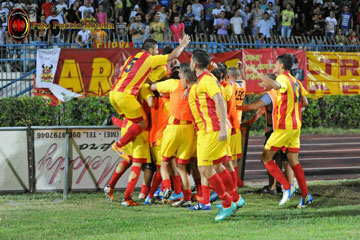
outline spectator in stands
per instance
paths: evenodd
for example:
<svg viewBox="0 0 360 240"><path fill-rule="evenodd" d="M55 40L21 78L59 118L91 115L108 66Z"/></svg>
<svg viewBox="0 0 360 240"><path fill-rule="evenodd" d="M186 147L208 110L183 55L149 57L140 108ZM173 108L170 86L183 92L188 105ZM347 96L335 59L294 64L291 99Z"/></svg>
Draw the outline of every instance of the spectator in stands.
<svg viewBox="0 0 360 240"><path fill-rule="evenodd" d="M152 35L152 38L158 42L163 42L164 40L165 24L162 22L160 22L160 12L157 12L154 18L154 20L150 25L150 31Z"/></svg>
<svg viewBox="0 0 360 240"><path fill-rule="evenodd" d="M240 38L240 35L243 34L244 25L243 22L242 18L240 16L240 9L236 10L235 13L234 18L233 16L230 20L230 21L232 33L235 35L239 42Z"/></svg>
<svg viewBox="0 0 360 240"><path fill-rule="evenodd" d="M244 26L244 32L246 35L250 35L251 33L251 25L250 25L251 23L252 15L250 11L250 6L248 5L246 5L244 10L243 11L242 9L240 14L243 20Z"/></svg>
<svg viewBox="0 0 360 240"><path fill-rule="evenodd" d="M203 17L204 17L204 6L198 2L200 1L198 0L194 0L194 3L192 5L192 12L194 15L195 25L198 25Z"/></svg>
<svg viewBox="0 0 360 240"><path fill-rule="evenodd" d="M214 3L214 0L209 0L209 1L205 6L205 17L206 25L208 29L208 33L213 33L213 28L214 20L212 12L216 7L216 3Z"/></svg>
<svg viewBox="0 0 360 240"><path fill-rule="evenodd" d="M180 10L177 4L175 3L173 3L171 8L169 10L169 23L172 25L173 24L175 20L174 21L175 16L180 16L181 14L180 15Z"/></svg>
<svg viewBox="0 0 360 240"><path fill-rule="evenodd" d="M76 13L79 6L79 2L77 1L75 1L71 6L64 14L63 18L64 18L65 23L79 23L80 21ZM76 31L73 29L68 29L67 32L67 42L72 43L73 43L75 39Z"/></svg>
<svg viewBox="0 0 360 240"><path fill-rule="evenodd" d="M122 20L125 19L120 14L118 22L116 24L116 34L118 39L116 40L121 41L128 42L128 24Z"/></svg>
<svg viewBox="0 0 360 240"><path fill-rule="evenodd" d="M2 4L2 8L7 8L8 10L12 10L14 6L13 2L9 1L11 0L5 0L7 1L2 1L1 6Z"/></svg>
<svg viewBox="0 0 360 240"><path fill-rule="evenodd" d="M44 14L46 19L48 17L52 14L51 9L54 5L54 3L52 2L49 1L51 0L46 0L45 3L42 4L41 9L42 9L41 14Z"/></svg>
<svg viewBox="0 0 360 240"><path fill-rule="evenodd" d="M294 19L295 25L293 31L293 35L297 36L301 36L305 34L307 32L306 28L307 29L306 25L305 14L301 12L301 9L299 5L297 5L294 12ZM275 32L274 34L276 34Z"/></svg>
<svg viewBox="0 0 360 240"><path fill-rule="evenodd" d="M356 29L357 35L360 35L360 7L358 7L357 10L356 15L355 13L356 19Z"/></svg>
<svg viewBox="0 0 360 240"><path fill-rule="evenodd" d="M337 25L337 21L335 17L334 11L330 11L330 15L325 19L325 36L329 38L333 38L335 35L335 30Z"/></svg>
<svg viewBox="0 0 360 240"><path fill-rule="evenodd" d="M61 43L61 30L57 24L64 24L63 19L61 15L57 13L57 11L55 6L54 4L51 8L51 15L46 18L46 23L50 24L50 28L47 31L47 37L46 37L49 46L53 43Z"/></svg>
<svg viewBox="0 0 360 240"><path fill-rule="evenodd" d="M86 26L83 22L82 27L82 29L77 33L76 40L75 40L78 45L79 43L80 48L89 48L90 46L91 34L90 30L86 29Z"/></svg>
<svg viewBox="0 0 360 240"><path fill-rule="evenodd" d="M261 0L260 5L260 9L261 9L265 12L267 10L268 6L267 1L265 0Z"/></svg>
<svg viewBox="0 0 360 240"><path fill-rule="evenodd" d="M7 25L8 13L9 15L9 9L7 8L2 6L2 3L0 6L0 21L2 22L2 26L6 27Z"/></svg>
<svg viewBox="0 0 360 240"><path fill-rule="evenodd" d="M95 13L94 9L91 5L91 1L89 0L85 0L85 5L80 6L80 9L79 7L77 14L78 12L78 15L77 15L79 19L84 19L85 17L87 12L91 13L89 14L91 15ZM79 15L80 12L81 15Z"/></svg>
<svg viewBox="0 0 360 240"><path fill-rule="evenodd" d="M68 9L67 4L64 3L64 0L59 0L59 1L56 5L57 12L62 16L64 15L64 14L67 10Z"/></svg>
<svg viewBox="0 0 360 240"><path fill-rule="evenodd" d="M113 22L114 20L114 9L112 5L112 2L109 0L103 0L101 4L101 1L98 2L103 6L103 10L106 14L107 12L107 22ZM98 10L99 12L99 9Z"/></svg>
<svg viewBox="0 0 360 240"><path fill-rule="evenodd" d="M135 22L130 25L130 34L132 37L132 42L137 43L145 41L143 39L143 38L145 31L145 26L141 21L141 14L137 13L135 17Z"/></svg>
<svg viewBox="0 0 360 240"><path fill-rule="evenodd" d="M260 10L260 4L259 0L256 0L255 3L255 9L254 7L251 11L252 17L252 33L254 37L257 35L257 26L260 20L262 20L264 12L261 8Z"/></svg>
<svg viewBox="0 0 360 240"><path fill-rule="evenodd" d="M92 33L91 35L92 41L96 47L100 47L104 45L106 43L108 39L108 34L107 36L106 32L99 28L96 28Z"/></svg>
<svg viewBox="0 0 360 240"><path fill-rule="evenodd" d="M342 31L342 29L338 29L337 34L335 38L336 42L337 45L341 45L341 46L345 45L347 41L346 42L346 38Z"/></svg>
<svg viewBox="0 0 360 240"><path fill-rule="evenodd" d="M114 10L115 14L115 16L116 22L119 18L119 16L123 16L124 14L124 5L122 0L116 0L114 4L115 6Z"/></svg>
<svg viewBox="0 0 360 240"><path fill-rule="evenodd" d="M34 33L35 37L36 40L41 42L45 42L46 33L46 29L44 28L38 27L34 29ZM41 15L40 19L40 23L45 23L43 24L47 23L45 21L46 19L44 14L42 15Z"/></svg>
<svg viewBox="0 0 360 240"><path fill-rule="evenodd" d="M349 35L350 33L349 40L350 45L359 45L359 39L357 35L356 31L354 31L351 29L350 28Z"/></svg>
<svg viewBox="0 0 360 240"><path fill-rule="evenodd" d="M194 15L192 9L192 5L188 4L190 5L187 5L187 11L184 13L182 21L184 23L185 29L185 33L189 35L192 39L196 39L194 38L195 28L195 24Z"/></svg>
<svg viewBox="0 0 360 240"><path fill-rule="evenodd" d="M215 19L214 26L217 31L218 39L222 39L225 41L229 41L228 34L228 29L230 29L230 23L228 19L226 18L225 17L225 10L221 11L220 16L219 18Z"/></svg>
<svg viewBox="0 0 360 240"><path fill-rule="evenodd" d="M98 11L95 15L98 23L102 24L106 24L107 22L107 12L104 12L103 7L103 5L99 5Z"/></svg>
<svg viewBox="0 0 360 240"><path fill-rule="evenodd" d="M311 27L311 30L307 33L311 36L323 36L324 34L324 22L319 21L319 19L318 15L314 15L314 21Z"/></svg>
<svg viewBox="0 0 360 240"><path fill-rule="evenodd" d="M291 36L291 32L294 25L294 13L291 7L290 3L289 2L286 6L286 9L281 12L281 37L289 37Z"/></svg>
<svg viewBox="0 0 360 240"><path fill-rule="evenodd" d="M199 24L196 28L196 34L197 32L196 40L197 42L201 41L199 42L207 42L208 40L208 31L205 20L203 19L202 19Z"/></svg>
<svg viewBox="0 0 360 240"><path fill-rule="evenodd" d="M168 8L171 1L172 0L159 0L159 2L161 5L162 6Z"/></svg>
<svg viewBox="0 0 360 240"><path fill-rule="evenodd" d="M259 33L263 35L265 40L270 41L272 37L272 32L273 24L270 20L270 17L268 13L266 11L264 14L264 18L261 20L259 22L257 26L257 36L259 36Z"/></svg>
<svg viewBox="0 0 360 240"><path fill-rule="evenodd" d="M174 18L174 22L171 26L170 25L171 41L176 42L180 41L178 40L181 39L182 39L185 33L185 28L184 23L181 23L180 21L180 17L177 15L175 15Z"/></svg>
<svg viewBox="0 0 360 240"><path fill-rule="evenodd" d="M225 9L222 7L220 2L217 2L216 4L216 8L213 9L212 12L213 19L216 20L216 19L221 17L221 12L224 11L225 13Z"/></svg>
<svg viewBox="0 0 360 240"><path fill-rule="evenodd" d="M340 28L341 28L344 35L347 36L349 35L349 29L352 29L353 27L353 16L349 11L349 6L345 5L344 8L344 10L340 17L340 22L339 20Z"/></svg>
<svg viewBox="0 0 360 240"><path fill-rule="evenodd" d="M34 23L37 22L37 18L38 4L36 4L37 0L32 0L32 3L28 4L27 7L27 12L29 16L30 23Z"/></svg>
<svg viewBox="0 0 360 240"><path fill-rule="evenodd" d="M16 0L16 4L15 2L13 10L14 9L15 9L19 8L25 10L26 10L26 4L20 0Z"/></svg>
<svg viewBox="0 0 360 240"><path fill-rule="evenodd" d="M144 23L145 27L145 32L143 38L144 41L149 38L151 37L150 28L150 24L151 18L149 14L147 14L149 13L145 14L145 19Z"/></svg>

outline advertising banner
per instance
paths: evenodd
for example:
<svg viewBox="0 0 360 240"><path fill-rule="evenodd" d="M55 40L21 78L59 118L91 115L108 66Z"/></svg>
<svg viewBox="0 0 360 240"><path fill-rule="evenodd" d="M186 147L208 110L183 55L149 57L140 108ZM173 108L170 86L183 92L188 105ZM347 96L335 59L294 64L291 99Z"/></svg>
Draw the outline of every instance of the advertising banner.
<svg viewBox="0 0 360 240"><path fill-rule="evenodd" d="M308 65L309 93L314 95L316 97L320 97L325 94L332 95L337 94L341 95L356 94L360 94L360 82L359 69L360 53L348 52L307 52Z"/></svg>
<svg viewBox="0 0 360 240"><path fill-rule="evenodd" d="M69 185L72 190L103 189L111 177L117 164L123 160L113 151L111 147L114 142L120 138L120 129L72 129L70 133L69 160ZM36 183L36 191L57 190L63 189L64 183L65 142L65 130L34 130L35 169ZM126 188L128 179L129 170L121 178L115 188ZM142 186L140 180L137 186Z"/></svg>
<svg viewBox="0 0 360 240"><path fill-rule="evenodd" d="M28 158L27 130L11 131L2 130L0 133L0 191L25 191L29 190L29 181Z"/></svg>

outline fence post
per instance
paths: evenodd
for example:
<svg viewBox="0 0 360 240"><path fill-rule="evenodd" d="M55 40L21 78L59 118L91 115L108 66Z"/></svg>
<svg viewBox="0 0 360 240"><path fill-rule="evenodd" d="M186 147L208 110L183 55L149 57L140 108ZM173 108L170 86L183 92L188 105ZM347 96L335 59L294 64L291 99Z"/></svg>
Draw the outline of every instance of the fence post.
<svg viewBox="0 0 360 240"><path fill-rule="evenodd" d="M63 195L63 199L66 200L68 199L68 182L69 164L69 128L66 128L65 145L65 165L64 184Z"/></svg>
<svg viewBox="0 0 360 240"><path fill-rule="evenodd" d="M34 147L34 130L30 128L28 128L27 131L27 137L28 155L28 165L29 183L29 189L30 193L34 193L35 191L35 185L36 181L35 176L35 166Z"/></svg>

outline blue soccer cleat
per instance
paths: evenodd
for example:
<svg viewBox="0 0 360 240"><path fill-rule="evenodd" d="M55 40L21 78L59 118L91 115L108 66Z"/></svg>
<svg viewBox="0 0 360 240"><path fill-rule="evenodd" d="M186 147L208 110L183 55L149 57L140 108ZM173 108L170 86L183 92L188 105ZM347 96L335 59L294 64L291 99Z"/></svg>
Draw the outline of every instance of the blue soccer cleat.
<svg viewBox="0 0 360 240"><path fill-rule="evenodd" d="M144 203L146 204L144 205L151 205L153 203L153 199L148 196L147 196Z"/></svg>
<svg viewBox="0 0 360 240"><path fill-rule="evenodd" d="M305 208L307 207L314 201L313 198L309 192L306 196L307 197L301 198L301 200L298 206L296 207L299 208Z"/></svg>
<svg viewBox="0 0 360 240"><path fill-rule="evenodd" d="M178 194L177 194L174 192L173 192L169 199L170 201L174 201L179 200L184 198L183 192L182 192Z"/></svg>
<svg viewBox="0 0 360 240"><path fill-rule="evenodd" d="M287 190L283 189L283 195L281 201L279 202L279 206L281 206L285 204L287 202L292 198L294 197L297 189L295 186L291 185L290 187L291 188Z"/></svg>
<svg viewBox="0 0 360 240"><path fill-rule="evenodd" d="M212 192L212 194L210 196L210 203L212 203L218 199L219 199L219 198L216 192Z"/></svg>
<svg viewBox="0 0 360 240"><path fill-rule="evenodd" d="M219 221L223 220L228 217L232 215L233 215L237 208L237 205L233 202L232 202L230 207L228 208L222 208L224 207L219 208L219 214L215 217L215 221Z"/></svg>
<svg viewBox="0 0 360 240"><path fill-rule="evenodd" d="M158 197L160 193L161 189L160 185L159 187L155 192L153 196L154 197Z"/></svg>
<svg viewBox="0 0 360 240"><path fill-rule="evenodd" d="M205 205L206 204L203 204L199 202L200 203L198 203L193 206L189 207L190 210L211 210L211 205L210 203Z"/></svg>

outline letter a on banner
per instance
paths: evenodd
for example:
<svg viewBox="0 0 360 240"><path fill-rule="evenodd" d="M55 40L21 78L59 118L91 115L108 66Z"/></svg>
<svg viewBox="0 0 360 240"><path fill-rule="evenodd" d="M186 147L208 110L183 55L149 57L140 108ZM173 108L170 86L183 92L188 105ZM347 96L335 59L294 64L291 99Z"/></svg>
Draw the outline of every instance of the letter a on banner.
<svg viewBox="0 0 360 240"><path fill-rule="evenodd" d="M56 71L61 49L59 48L55 48L53 49L38 49L37 51L36 68L36 88L49 88L53 84L54 78Z"/></svg>

